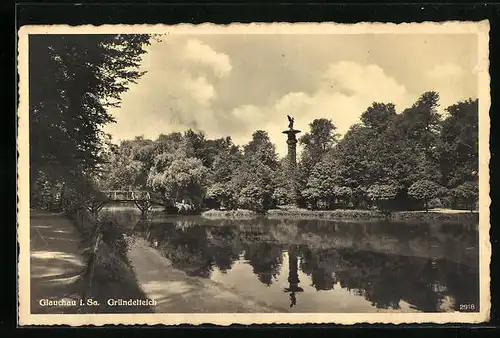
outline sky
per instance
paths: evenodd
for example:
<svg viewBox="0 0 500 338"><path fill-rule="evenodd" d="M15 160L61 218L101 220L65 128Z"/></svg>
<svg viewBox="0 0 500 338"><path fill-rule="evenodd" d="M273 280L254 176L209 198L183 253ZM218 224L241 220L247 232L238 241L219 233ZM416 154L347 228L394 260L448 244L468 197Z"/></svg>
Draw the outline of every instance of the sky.
<svg viewBox="0 0 500 338"><path fill-rule="evenodd" d="M112 135L114 142L139 136L155 139L162 133L184 131L189 128L204 131L208 139L230 136L236 144L242 145L250 140L253 131L266 130L281 156L286 154L285 134L280 133L288 127L287 114L296 118L294 127L305 133L314 118L329 118L336 125L338 134L343 135L353 123L358 123L361 115L373 102L394 103L398 112L412 105L422 93L431 90L439 92L441 110L452 104L478 95L476 69L478 61L477 34L346 34L302 35L284 34L181 35L164 35L159 42L153 42L147 49L141 67L147 73L123 95L121 107L109 110L118 122L106 127L105 131Z"/></svg>

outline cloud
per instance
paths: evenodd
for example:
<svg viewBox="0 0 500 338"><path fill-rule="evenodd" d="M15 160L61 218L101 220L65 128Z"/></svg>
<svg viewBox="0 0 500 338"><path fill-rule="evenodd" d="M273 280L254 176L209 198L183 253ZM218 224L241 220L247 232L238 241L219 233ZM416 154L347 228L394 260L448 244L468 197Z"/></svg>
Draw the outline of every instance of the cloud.
<svg viewBox="0 0 500 338"><path fill-rule="evenodd" d="M186 94L190 94L190 97L198 104L202 107L207 108L210 106L212 101L216 99L217 94L212 84L208 82L207 78L203 76L194 77L187 73L183 73L180 77L179 87L181 88L181 93L178 95Z"/></svg>
<svg viewBox="0 0 500 338"><path fill-rule="evenodd" d="M398 84L395 79L387 75L381 67L374 64L364 65L354 62L342 61L334 64L330 64L328 69L325 73L323 77L324 82L322 86L328 90L329 87L348 94L365 97L382 101L389 100L399 99L403 97L407 94L406 88L402 85Z"/></svg>
<svg viewBox="0 0 500 338"><path fill-rule="evenodd" d="M475 82L466 80L467 75L463 68L456 64L451 62L447 62L438 64L426 72L424 81L427 83L427 89L437 91L440 95L440 104L439 111L443 112L445 108L459 101L468 99L475 90ZM472 73L473 69L469 72Z"/></svg>
<svg viewBox="0 0 500 338"><path fill-rule="evenodd" d="M214 71L216 75L220 77L225 76L230 72L232 68L228 54L218 53L209 46L196 39L189 39L186 43L184 49L184 53L186 60L194 62L198 62L204 65L210 66Z"/></svg>
<svg viewBox="0 0 500 338"><path fill-rule="evenodd" d="M277 149L282 156L286 153L286 145L281 131L287 127L286 115L292 115L295 119L295 127L306 133L313 119L326 117L332 120L341 134L345 133L352 124L359 122L359 117L374 101L381 102L391 102L401 109L410 104L415 98L409 93L403 85L397 83L395 79L389 76L378 65L362 65L357 63L342 61L330 64L318 81L316 89L312 93L298 92L292 92L283 96L271 105L258 107L252 106L242 106L233 110L232 115L242 121L246 127L249 136L252 130L261 129L268 131L273 142L277 145Z"/></svg>
<svg viewBox="0 0 500 338"><path fill-rule="evenodd" d="M122 97L122 107L112 111L118 123L110 126L106 129L119 140L130 138L142 134L146 137L155 138L161 133L169 133L175 131L182 131L188 128L199 129L217 123L212 107L218 96L214 83L216 79L225 77L232 71L231 63L229 58L226 54L217 52L208 46L195 39L183 40L176 37L153 45L145 56L142 69L148 72L127 92Z"/></svg>
<svg viewBox="0 0 500 338"><path fill-rule="evenodd" d="M464 72L462 68L456 64L452 63L445 63L436 65L430 70L426 72L426 76L431 79L437 80L454 81L461 79L464 74Z"/></svg>

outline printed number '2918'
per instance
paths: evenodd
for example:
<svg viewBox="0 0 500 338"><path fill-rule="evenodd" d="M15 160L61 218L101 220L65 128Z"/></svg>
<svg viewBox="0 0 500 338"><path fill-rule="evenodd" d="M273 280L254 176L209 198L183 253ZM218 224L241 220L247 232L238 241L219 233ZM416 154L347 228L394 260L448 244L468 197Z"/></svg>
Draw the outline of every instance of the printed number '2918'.
<svg viewBox="0 0 500 338"><path fill-rule="evenodd" d="M460 304L459 309L461 311L471 311L475 310L475 305L473 304Z"/></svg>

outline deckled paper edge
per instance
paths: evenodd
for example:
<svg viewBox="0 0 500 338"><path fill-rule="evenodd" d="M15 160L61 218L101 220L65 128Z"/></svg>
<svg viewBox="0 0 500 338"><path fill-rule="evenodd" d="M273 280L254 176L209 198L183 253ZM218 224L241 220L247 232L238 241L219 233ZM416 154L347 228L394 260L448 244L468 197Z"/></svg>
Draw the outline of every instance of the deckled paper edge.
<svg viewBox="0 0 500 338"><path fill-rule="evenodd" d="M213 324L225 326L235 324L340 324L348 325L362 323L397 324L420 323L481 323L487 321L490 315L490 264L491 254L489 208L491 202L489 192L489 161L490 157L489 140L490 118L489 34L490 26L488 20L477 22L460 22L456 21L412 23L375 23L365 22L354 24L320 23L262 23L218 25L207 23L196 25L191 24L165 25L104 25L100 26L40 25L22 26L18 33L18 68L19 84L18 131L17 147L18 151L18 176L17 180L18 194L18 238L19 250L18 273L18 313L19 325L68 325L72 326L93 325L154 325L158 324L171 325L188 324L192 325ZM29 132L28 117L29 113L28 90L28 35L33 34L63 34L145 33L154 34L367 34L478 34L478 63L477 67L479 87L479 177L480 195L479 199L480 283L480 312L474 313L278 313L266 314L260 313L238 314L168 314L164 313L148 314L101 314L47 315L30 313L29 201Z"/></svg>

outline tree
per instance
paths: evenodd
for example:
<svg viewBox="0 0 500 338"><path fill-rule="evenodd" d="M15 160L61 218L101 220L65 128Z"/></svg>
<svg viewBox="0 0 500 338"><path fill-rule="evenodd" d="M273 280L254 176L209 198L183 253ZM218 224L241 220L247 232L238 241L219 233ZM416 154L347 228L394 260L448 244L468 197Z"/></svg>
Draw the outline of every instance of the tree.
<svg viewBox="0 0 500 338"><path fill-rule="evenodd" d="M409 108L404 110L402 114L402 124L399 126L403 127L409 139L413 142L413 146L417 149L424 151L427 155L432 156L432 150L437 138L440 126L440 117L437 111L439 104L439 93L431 91L422 94L416 102Z"/></svg>
<svg viewBox="0 0 500 338"><path fill-rule="evenodd" d="M371 129L359 124L354 124L348 131L343 138L331 152L329 152L324 161L330 161L324 164L324 170L328 171L321 177L317 178L318 182L322 182L327 176L334 180L334 185L347 187L351 188L353 193L352 200L355 207L363 207L368 201L360 190L365 189L381 180L386 175L383 171L379 170L381 161L379 161L380 153L375 153L372 148L379 140ZM379 174L374 176L374 172ZM328 168L336 170L327 170Z"/></svg>
<svg viewBox="0 0 500 338"><path fill-rule="evenodd" d="M465 204L466 207L470 209L471 213L474 209L479 195L479 190L477 182L473 181L468 181L458 186L451 191L452 195L456 198L461 202Z"/></svg>
<svg viewBox="0 0 500 338"><path fill-rule="evenodd" d="M30 70L29 74L30 130L30 180L34 183L43 171L48 180L54 183L75 181L100 169L103 162L103 148L107 138L100 127L114 121L106 108L119 106L121 94L128 90L129 85L141 77L143 72L138 71L142 56L146 52L144 48L151 38L147 35L97 35L42 35L30 35ZM36 186L32 183L31 187L36 190Z"/></svg>
<svg viewBox="0 0 500 338"><path fill-rule="evenodd" d="M442 123L442 129L440 134L441 148L440 168L442 173L443 179L442 184L452 187L462 184L468 181L474 181L478 179L478 170L479 166L478 159L478 100L470 100L457 103L446 108L448 115Z"/></svg>
<svg viewBox="0 0 500 338"><path fill-rule="evenodd" d="M321 192L318 188L309 187L307 188L301 192L302 196L308 201L311 206L312 210L318 209L318 203L322 196Z"/></svg>
<svg viewBox="0 0 500 338"><path fill-rule="evenodd" d="M361 116L361 120L363 124L367 127L375 130L380 133L384 131L395 116L396 116L395 105L391 103L386 104L382 103L374 102Z"/></svg>
<svg viewBox="0 0 500 338"><path fill-rule="evenodd" d="M443 187L432 181L428 180L419 180L410 186L408 190L408 195L416 199L424 202L425 211L428 212L428 202L432 199L442 194L443 194Z"/></svg>
<svg viewBox="0 0 500 338"><path fill-rule="evenodd" d="M395 184L387 184L383 185L377 184L369 187L367 191L368 197L378 206L381 211L386 212L390 210L392 206L392 203L398 194L399 190Z"/></svg>
<svg viewBox="0 0 500 338"><path fill-rule="evenodd" d="M150 174L149 180L149 184L154 190L162 193L168 198L174 201L175 203L186 202L193 206L194 209L200 209L206 188L208 173L208 169L202 165L201 160L194 158L175 158L165 170Z"/></svg>
<svg viewBox="0 0 500 338"><path fill-rule="evenodd" d="M213 141L208 139L206 146L210 149L207 153L213 152L210 169L207 197L218 204L218 207L231 208L236 207L236 195L234 187L230 183L235 172L236 172L242 161L242 155L239 148L233 144L230 137L225 138L227 139L220 139ZM206 202L210 204L211 200Z"/></svg>
<svg viewBox="0 0 500 338"><path fill-rule="evenodd" d="M276 202L276 204L281 205L285 205L291 203L292 203L292 196L290 192L290 189L288 189L284 187L277 187L274 191L272 197Z"/></svg>
<svg viewBox="0 0 500 338"><path fill-rule="evenodd" d="M243 188L238 194L238 204L241 208L246 209L262 212L265 210L266 191L260 186L252 182L251 182Z"/></svg>
<svg viewBox="0 0 500 338"><path fill-rule="evenodd" d="M275 189L273 179L274 173L269 167L255 159L245 159L234 173L230 185L234 189L238 207L258 211L260 212L268 209L274 206L273 193Z"/></svg>
<svg viewBox="0 0 500 338"><path fill-rule="evenodd" d="M244 155L247 159L252 159L257 161L267 166L272 170L276 170L278 163L277 155L274 144L270 140L267 132L260 130L253 133L251 141L243 147Z"/></svg>
<svg viewBox="0 0 500 338"><path fill-rule="evenodd" d="M255 131L252 136L252 140L247 144L243 146L244 152L240 163L238 167L233 173L230 183L236 193L237 206L258 211L264 211L274 206L273 193L275 189L274 176L279 164L278 163L275 147L270 141L267 133L263 131Z"/></svg>
<svg viewBox="0 0 500 338"><path fill-rule="evenodd" d="M230 181L233 175L237 168L241 165L242 159L242 154L238 146L234 145L230 137L227 137L222 145L218 146L213 145L213 149L214 154L212 163L210 167L211 169L211 179L213 183L221 182L222 183L226 183ZM212 146L208 147L212 148ZM207 141L210 142L211 140Z"/></svg>
<svg viewBox="0 0 500 338"><path fill-rule="evenodd" d="M231 137L228 137L211 140L208 139L204 142L202 150L202 156L196 156L202 160L204 165L209 168L214 166L214 163L220 156L222 154L233 157L240 155L240 151L238 147L233 143ZM233 160L237 160L234 157Z"/></svg>
<svg viewBox="0 0 500 338"><path fill-rule="evenodd" d="M304 148L302 152L300 162L298 167L299 169L298 173L299 189L305 189L310 175L314 167L323 157L328 151L330 151L337 141L336 127L331 120L323 118L313 120L310 124L310 130L299 139L299 142Z"/></svg>
<svg viewBox="0 0 500 338"><path fill-rule="evenodd" d="M220 207L227 208L232 208L235 203L234 198L235 193L232 190L229 184L225 183L217 182L209 186L207 190L206 197L214 200L218 203Z"/></svg>
<svg viewBox="0 0 500 338"><path fill-rule="evenodd" d="M205 166L208 167L210 166L213 159L206 155L212 155L205 152L205 148L206 142L205 136L203 132L196 132L189 128L183 135L183 142L185 143L185 147L186 155L190 157L194 157L200 159Z"/></svg>
<svg viewBox="0 0 500 338"><path fill-rule="evenodd" d="M99 177L99 185L101 189L132 190L139 189L141 190L146 188L147 179L149 171L153 162L153 141L145 139L142 137L136 137L135 139L122 141L116 149L107 156L106 163L103 167L103 172Z"/></svg>
<svg viewBox="0 0 500 338"><path fill-rule="evenodd" d="M334 153L332 150L330 153L326 154L322 160L316 164L311 173L307 182L306 188L304 191L305 195L304 196L311 201L313 205L316 205L319 199L327 203L325 207L332 208L336 201L336 200L345 198L346 197L339 194L343 194L347 191L340 189L341 181L338 174L337 161Z"/></svg>
<svg viewBox="0 0 500 338"><path fill-rule="evenodd" d="M329 119L322 118L320 119L315 119L310 125L310 131L302 136L299 141L304 146L305 150L309 152L314 155L323 155L335 144L337 135L335 134L336 126Z"/></svg>
<svg viewBox="0 0 500 338"><path fill-rule="evenodd" d="M341 186L333 186L331 189L331 193L338 201L342 201L343 205L347 205L353 194L353 189L349 187Z"/></svg>
<svg viewBox="0 0 500 338"><path fill-rule="evenodd" d="M280 160L277 170L274 172L273 183L275 189L273 193L273 198L278 205L283 205L295 203L295 196L294 192L296 192L297 188L294 181L290 179L289 166L287 157L285 157Z"/></svg>
<svg viewBox="0 0 500 338"><path fill-rule="evenodd" d="M438 142L441 124L440 116L437 111L439 104L439 93L431 91L421 95L417 101L409 108L404 110L400 118L395 125L396 129L403 133L402 137L407 140L406 145L413 153L413 157L418 159L416 168L414 166L415 176L419 176L417 180L425 179L440 180L439 161L439 153Z"/></svg>

